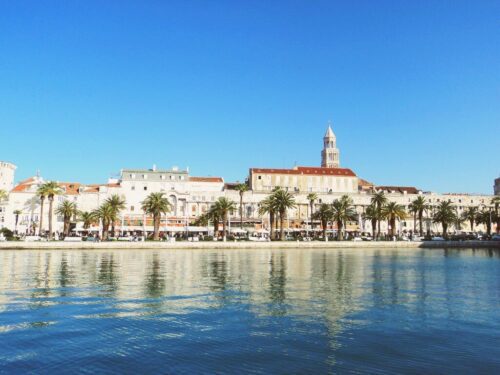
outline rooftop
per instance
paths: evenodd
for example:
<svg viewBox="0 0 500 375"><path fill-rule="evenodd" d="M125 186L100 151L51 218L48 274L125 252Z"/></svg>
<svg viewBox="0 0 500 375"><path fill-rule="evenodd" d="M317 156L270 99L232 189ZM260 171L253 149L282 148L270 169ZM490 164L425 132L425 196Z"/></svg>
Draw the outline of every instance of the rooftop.
<svg viewBox="0 0 500 375"><path fill-rule="evenodd" d="M290 169L279 169L257 168L251 168L249 173L276 174L304 175L323 175L352 177L356 177L356 175L351 169L345 168L337 168L315 167L299 167L301 166Z"/></svg>

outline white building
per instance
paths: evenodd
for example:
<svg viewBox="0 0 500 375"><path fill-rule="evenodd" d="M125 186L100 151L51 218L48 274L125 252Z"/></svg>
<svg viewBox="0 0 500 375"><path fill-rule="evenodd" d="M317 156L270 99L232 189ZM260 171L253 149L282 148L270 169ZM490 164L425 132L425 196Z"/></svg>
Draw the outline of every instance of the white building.
<svg viewBox="0 0 500 375"><path fill-rule="evenodd" d="M373 191L384 191L388 199L402 205L407 209L412 201L423 195L432 207L445 200L453 203L459 215L470 205L491 211L491 195L451 194L440 194L428 192L412 187L390 186L378 186L365 181L348 168L339 168L339 151L336 146L336 137L329 125L323 141L322 167L296 167L288 169L262 168L250 168L247 182L250 189L243 195L243 221L246 228L269 229L269 218L259 216L260 202L268 196L274 188L281 187L292 193L297 203L296 207L288 212L286 220L287 229L298 231L311 227L308 194L313 193L317 195L314 210L322 203L330 203L346 194L352 198L358 214L358 221L347 226L348 231L371 232L371 223L363 219L363 213L369 205ZM145 216L140 204L151 192L163 192L172 205L172 211L161 220L161 231L173 232L195 231L194 222L201 215L220 197L226 197L238 203L240 199L235 183L225 183L222 177L195 177L190 175L189 171L176 168L162 170L155 167L149 169L123 169L119 178L103 184L86 184L67 182L59 182L62 192L54 201L54 210L65 198L75 202L80 211L93 211L112 195L117 194L125 199L126 207L120 214L119 222L115 224L119 231L152 231L152 218ZM3 183L9 192L8 200L0 204L0 226L16 229L21 233L38 232L40 219L40 201L36 190L45 180L37 176L22 181L13 187L15 165L8 163L1 163ZM397 223L397 232L416 230L412 216ZM425 214L424 230L440 231L439 225L433 224L429 218L432 210ZM63 225L62 218L53 215L53 230L61 232ZM239 210L230 213L230 225L239 226ZM48 201L45 205L42 231L48 229ZM461 225L461 230L470 230L468 222ZM382 232L387 232L387 222L381 225ZM476 230L485 230L484 226L475 226ZM81 229L80 222L75 229ZM451 227L451 231L460 229ZM500 179L496 179L497 187ZM314 223L318 228L320 223Z"/></svg>

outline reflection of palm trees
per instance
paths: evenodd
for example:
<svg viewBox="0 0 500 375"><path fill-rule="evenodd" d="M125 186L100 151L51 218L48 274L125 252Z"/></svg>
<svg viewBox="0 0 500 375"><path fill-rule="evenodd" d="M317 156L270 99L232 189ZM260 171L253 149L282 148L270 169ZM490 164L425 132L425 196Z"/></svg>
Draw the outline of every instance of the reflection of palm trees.
<svg viewBox="0 0 500 375"><path fill-rule="evenodd" d="M280 254L272 253L270 261L269 284L269 295L270 299L273 304L270 314L276 316L285 316L287 311L286 304L286 294L285 290L286 286L286 266L283 251Z"/></svg>
<svg viewBox="0 0 500 375"><path fill-rule="evenodd" d="M119 284L119 277L115 270L118 267L114 260L114 253L108 254L102 254L100 262L98 268L97 282L103 286L107 287L106 292L116 292L118 288Z"/></svg>
<svg viewBox="0 0 500 375"><path fill-rule="evenodd" d="M64 252L61 257L61 262L59 272L59 283L62 288L66 287L72 283L74 277L68 264L67 256ZM61 293L61 296L65 296L67 292L63 290Z"/></svg>
<svg viewBox="0 0 500 375"><path fill-rule="evenodd" d="M147 276L146 281L146 291L149 297L153 298L157 298L163 295L165 288L165 278L161 270L161 262L158 253L154 253L153 256L150 269L150 272Z"/></svg>

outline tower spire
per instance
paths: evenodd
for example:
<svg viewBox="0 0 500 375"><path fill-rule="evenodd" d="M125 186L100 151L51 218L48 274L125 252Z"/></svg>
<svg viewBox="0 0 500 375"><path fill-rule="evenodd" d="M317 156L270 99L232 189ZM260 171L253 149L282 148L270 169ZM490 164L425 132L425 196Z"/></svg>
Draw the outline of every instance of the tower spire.
<svg viewBox="0 0 500 375"><path fill-rule="evenodd" d="M322 162L321 166L328 168L335 168L339 167L339 151L336 147L336 137L332 129L332 123L330 119L327 125L327 129L325 135L323 139L323 149L321 154L322 156Z"/></svg>

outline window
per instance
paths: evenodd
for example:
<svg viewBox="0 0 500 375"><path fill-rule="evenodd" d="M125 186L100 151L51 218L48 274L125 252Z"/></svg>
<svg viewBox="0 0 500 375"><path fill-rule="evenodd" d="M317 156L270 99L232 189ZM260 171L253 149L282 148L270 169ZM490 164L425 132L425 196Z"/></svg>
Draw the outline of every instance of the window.
<svg viewBox="0 0 500 375"><path fill-rule="evenodd" d="M132 205L130 208L130 211L134 211L135 209L134 205L133 207Z"/></svg>
<svg viewBox="0 0 500 375"><path fill-rule="evenodd" d="M133 184L131 187L132 192L133 191L135 190L135 186Z"/></svg>
<svg viewBox="0 0 500 375"><path fill-rule="evenodd" d="M146 185L145 187L144 185L143 190L146 191L148 190Z"/></svg>
<svg viewBox="0 0 500 375"><path fill-rule="evenodd" d="M143 179L147 179L147 175L145 174L143 174L142 177Z"/></svg>
<svg viewBox="0 0 500 375"><path fill-rule="evenodd" d="M261 180L262 178L262 176L258 176L258 179Z"/></svg>

